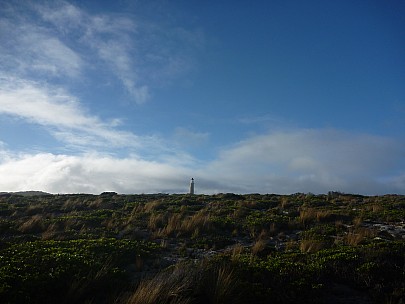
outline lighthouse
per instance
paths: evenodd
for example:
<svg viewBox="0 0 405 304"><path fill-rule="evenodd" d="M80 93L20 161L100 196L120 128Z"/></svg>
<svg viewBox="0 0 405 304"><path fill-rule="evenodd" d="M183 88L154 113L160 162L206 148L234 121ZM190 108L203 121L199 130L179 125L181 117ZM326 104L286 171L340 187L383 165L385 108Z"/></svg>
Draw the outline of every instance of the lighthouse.
<svg viewBox="0 0 405 304"><path fill-rule="evenodd" d="M194 180L195 179L191 178L190 185L189 194L193 195L194 193Z"/></svg>

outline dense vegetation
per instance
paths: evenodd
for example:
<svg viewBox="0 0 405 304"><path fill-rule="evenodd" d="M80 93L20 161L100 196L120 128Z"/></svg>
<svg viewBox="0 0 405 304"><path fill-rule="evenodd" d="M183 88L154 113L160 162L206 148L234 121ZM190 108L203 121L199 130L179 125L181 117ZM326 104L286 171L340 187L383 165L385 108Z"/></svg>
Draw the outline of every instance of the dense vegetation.
<svg viewBox="0 0 405 304"><path fill-rule="evenodd" d="M327 195L300 194L290 195L237 195L233 194L203 195L118 195L114 193L104 193L100 195L34 195L0 194L0 303L355 303L404 303L405 283L405 196L391 195L370 197L331 192Z"/></svg>

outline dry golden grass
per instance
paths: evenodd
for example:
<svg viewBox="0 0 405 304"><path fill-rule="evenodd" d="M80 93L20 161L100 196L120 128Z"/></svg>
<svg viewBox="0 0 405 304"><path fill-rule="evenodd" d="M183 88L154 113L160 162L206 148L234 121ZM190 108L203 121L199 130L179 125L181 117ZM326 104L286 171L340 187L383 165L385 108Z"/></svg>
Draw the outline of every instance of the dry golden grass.
<svg viewBox="0 0 405 304"><path fill-rule="evenodd" d="M304 225L306 225L313 221L317 218L317 212L315 209L311 208L307 208L300 210L300 214L299 216L300 222Z"/></svg>
<svg viewBox="0 0 405 304"><path fill-rule="evenodd" d="M196 228L195 228L194 232L192 234L191 239L195 239L199 237L200 233L200 231L198 227Z"/></svg>
<svg viewBox="0 0 405 304"><path fill-rule="evenodd" d="M348 245L352 246L356 246L360 244L365 240L370 238L374 238L377 234L376 230L364 227L359 227L361 228L357 228L352 231L348 232L344 239L344 242Z"/></svg>
<svg viewBox="0 0 405 304"><path fill-rule="evenodd" d="M44 217L41 215L36 214L27 219L19 225L18 230L23 233L32 233L34 234L44 232L46 229L44 222Z"/></svg>
<svg viewBox="0 0 405 304"><path fill-rule="evenodd" d="M317 222L322 222L327 220L331 217L332 213L330 210L320 210L316 212L316 218Z"/></svg>
<svg viewBox="0 0 405 304"><path fill-rule="evenodd" d="M384 207L382 205L378 204L371 204L373 205L369 206L368 210L373 212L374 213L379 213L383 211L384 209Z"/></svg>
<svg viewBox="0 0 405 304"><path fill-rule="evenodd" d="M239 206L237 209L235 209L232 215L233 218L238 219L244 218L247 214L248 213L248 209L244 207Z"/></svg>
<svg viewBox="0 0 405 304"><path fill-rule="evenodd" d="M267 243L264 239L258 239L253 245L251 249L252 255L256 255L255 256L262 252L266 247Z"/></svg>
<svg viewBox="0 0 405 304"><path fill-rule="evenodd" d="M156 210L164 208L164 202L163 202L160 200L154 200L156 201L147 202L144 206L143 211L145 212L149 212L156 211Z"/></svg>
<svg viewBox="0 0 405 304"><path fill-rule="evenodd" d="M335 227L339 229L340 229L344 228L344 224L343 221L339 220L337 221L335 221Z"/></svg>
<svg viewBox="0 0 405 304"><path fill-rule="evenodd" d="M169 247L169 243L168 240L164 239L163 238L160 242L160 247L165 249Z"/></svg>
<svg viewBox="0 0 405 304"><path fill-rule="evenodd" d="M258 236L258 239L263 239L263 240L268 238L268 232L264 229L263 228Z"/></svg>
<svg viewBox="0 0 405 304"><path fill-rule="evenodd" d="M76 202L72 200L68 199L70 200L66 200L63 204L61 208L61 210L65 212L75 210Z"/></svg>
<svg viewBox="0 0 405 304"><path fill-rule="evenodd" d="M130 296L126 303L129 304L144 304L167 303L183 304L192 303L189 295L192 291L195 283L194 273L184 265L176 265L172 272L163 272L158 274L150 280L143 280L139 285L135 292Z"/></svg>
<svg viewBox="0 0 405 304"><path fill-rule="evenodd" d="M353 232L349 232L346 236L345 239L345 243L351 246L356 246L364 240L364 236L358 233Z"/></svg>
<svg viewBox="0 0 405 304"><path fill-rule="evenodd" d="M204 210L200 210L192 216L185 219L182 223L181 227L182 231L189 234L193 232L196 228L203 230L210 227L210 217L208 213Z"/></svg>
<svg viewBox="0 0 405 304"><path fill-rule="evenodd" d="M142 257L138 255L137 255L135 259L135 266L137 271L142 271L144 267L144 261Z"/></svg>
<svg viewBox="0 0 405 304"><path fill-rule="evenodd" d="M83 222L79 219L72 217L71 218L65 219L60 223L64 226L63 227L64 231L72 230L76 230L81 228L83 226Z"/></svg>
<svg viewBox="0 0 405 304"><path fill-rule="evenodd" d="M176 214L172 214L168 219L168 221L166 226L164 229L166 235L170 235L175 232L179 232L181 230L182 222L182 215L178 213L174 213Z"/></svg>
<svg viewBox="0 0 405 304"><path fill-rule="evenodd" d="M361 225L363 222L363 217L361 216L357 216L359 217L355 217L352 221L354 225L356 228L361 226Z"/></svg>
<svg viewBox="0 0 405 304"><path fill-rule="evenodd" d="M219 267L218 269L214 269L211 274L212 278L207 280L208 284L207 288L207 292L209 303L218 304L235 302L238 299L233 299L237 290L239 286L239 282L236 278L233 272L230 268L224 267Z"/></svg>
<svg viewBox="0 0 405 304"><path fill-rule="evenodd" d="M299 217L301 224L306 225L307 225L313 222L324 222L329 220L333 214L330 210L317 210L313 208L306 208L300 210L300 214Z"/></svg>
<svg viewBox="0 0 405 304"><path fill-rule="evenodd" d="M291 204L288 197L282 197L279 205L281 209L285 209L291 206Z"/></svg>
<svg viewBox="0 0 405 304"><path fill-rule="evenodd" d="M244 247L240 244L239 243L237 244L232 247L231 256L231 260L238 260L240 256L244 251Z"/></svg>
<svg viewBox="0 0 405 304"><path fill-rule="evenodd" d="M43 240L49 240L56 239L57 237L63 229L62 225L58 222L57 222L50 224L44 232L42 233L41 238Z"/></svg>
<svg viewBox="0 0 405 304"><path fill-rule="evenodd" d="M201 210L193 215L189 216L185 216L184 213L174 213L168 216L166 225L164 227L160 228L153 232L153 236L159 238L164 237L186 235L196 237L201 233L211 228L210 217L206 210ZM152 223L150 222L149 227L152 228L156 226L155 222L159 220L158 218L154 218L150 217L152 218Z"/></svg>
<svg viewBox="0 0 405 304"><path fill-rule="evenodd" d="M220 304L225 303L238 303L238 296L240 284L233 272L229 267L222 266L214 267L207 265L203 262L198 265L190 264L178 264L170 271L161 272L151 279L142 281L134 293L127 299L126 304L151 304L159 303L182 304L195 303L196 296L204 299L204 303Z"/></svg>
<svg viewBox="0 0 405 304"><path fill-rule="evenodd" d="M268 233L269 236L273 236L277 234L276 233L278 232L278 229L276 223L271 223L270 226Z"/></svg>
<svg viewBox="0 0 405 304"><path fill-rule="evenodd" d="M301 252L309 253L313 253L318 251L327 247L325 243L323 241L317 240L308 239L306 240L301 240L300 244L300 248L299 246Z"/></svg>
<svg viewBox="0 0 405 304"><path fill-rule="evenodd" d="M152 213L150 217L149 218L148 225L148 229L155 230L161 228L163 228L167 222L167 218L165 214L161 213Z"/></svg>
<svg viewBox="0 0 405 304"><path fill-rule="evenodd" d="M252 239L256 239L256 238L258 234L258 232L256 228L257 227L251 226L249 227L248 228L249 235Z"/></svg>
<svg viewBox="0 0 405 304"><path fill-rule="evenodd" d="M255 201L250 201L244 200L246 201L242 201L238 202L238 206L250 209L255 208L257 206L257 202Z"/></svg>
<svg viewBox="0 0 405 304"><path fill-rule="evenodd" d="M297 241L291 240L292 239L288 240L285 244L285 251L290 251L295 250L298 246L298 245Z"/></svg>
<svg viewBox="0 0 405 304"><path fill-rule="evenodd" d="M97 209L106 208L110 207L111 204L106 203L103 199L104 198L99 197L98 198L88 203L88 207L92 209Z"/></svg>
<svg viewBox="0 0 405 304"><path fill-rule="evenodd" d="M40 206L42 205L38 203L36 204L30 204L25 211L25 214L28 215L32 216L33 215L43 213L43 206Z"/></svg>
<svg viewBox="0 0 405 304"><path fill-rule="evenodd" d="M143 213L144 212L145 204L141 203L138 204L132 209L131 216L133 216L137 214Z"/></svg>
<svg viewBox="0 0 405 304"><path fill-rule="evenodd" d="M182 218L181 214L175 213L168 216L166 225L162 228L159 228L155 231L153 231L153 237L157 238L161 238L165 237L174 236L180 231Z"/></svg>

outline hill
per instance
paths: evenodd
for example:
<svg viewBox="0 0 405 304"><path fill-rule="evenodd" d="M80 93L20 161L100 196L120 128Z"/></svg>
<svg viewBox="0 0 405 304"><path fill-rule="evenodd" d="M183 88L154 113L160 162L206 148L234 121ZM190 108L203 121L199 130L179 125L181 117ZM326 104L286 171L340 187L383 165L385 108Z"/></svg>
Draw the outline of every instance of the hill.
<svg viewBox="0 0 405 304"><path fill-rule="evenodd" d="M298 303L402 303L405 290L405 222L405 196L389 195L372 197L337 193L326 195L301 194L289 195L260 194L176 195L157 194L143 195L121 195L112 192L99 195L77 194L55 195L14 195L0 196L0 303L73 303Z"/></svg>
<svg viewBox="0 0 405 304"><path fill-rule="evenodd" d="M50 193L48 193L40 191L20 191L18 192L0 192L0 196L3 195L13 195L30 196L37 196L50 195Z"/></svg>

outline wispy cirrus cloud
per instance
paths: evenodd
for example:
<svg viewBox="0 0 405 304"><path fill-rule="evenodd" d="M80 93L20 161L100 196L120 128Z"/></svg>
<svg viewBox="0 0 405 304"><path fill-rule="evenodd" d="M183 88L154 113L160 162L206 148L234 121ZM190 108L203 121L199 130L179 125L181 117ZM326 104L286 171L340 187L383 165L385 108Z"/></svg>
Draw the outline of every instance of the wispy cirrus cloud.
<svg viewBox="0 0 405 304"><path fill-rule="evenodd" d="M14 116L32 123L47 127L49 132L63 142L79 146L86 147L111 145L115 147L131 146L136 147L140 145L140 141L137 136L129 132L115 129L116 121L114 120L110 123L106 123L96 116L88 114L81 106L74 96L69 95L66 91L49 86L18 78L4 76L0 78L0 114Z"/></svg>
<svg viewBox="0 0 405 304"><path fill-rule="evenodd" d="M90 74L96 73L107 78L115 78L136 103L144 103L150 99L152 89L170 81L188 71L193 64L194 50L201 48L203 37L201 31L186 30L178 27L163 26L142 21L133 13L110 14L90 12L83 7L71 4L65 1L22 3L11 2L0 9L0 56L1 70L13 75L25 78L41 76L49 80L67 77L76 81L91 80Z"/></svg>
<svg viewBox="0 0 405 304"><path fill-rule="evenodd" d="M44 28L26 21L20 21L16 22L15 20L4 19L0 21L0 37L1 41L0 50L0 62L2 67L3 73L6 72L21 76L28 77L35 75L37 77L40 75L46 78L54 77L55 78L66 77L75 78L80 76L84 63L80 55L64 43L57 37Z"/></svg>
<svg viewBox="0 0 405 304"><path fill-rule="evenodd" d="M174 142L175 142L181 146L192 146L197 147L202 145L208 141L210 136L210 134L206 132L195 132L191 130L188 128L181 127L177 127L175 130L174 135Z"/></svg>
<svg viewBox="0 0 405 304"><path fill-rule="evenodd" d="M69 92L70 83L81 81L91 85L91 73L106 75L114 74L137 103L143 103L150 98L150 84L158 81L145 75L155 74L159 69L166 69L177 56L173 48L166 49L158 44L151 44L144 39L150 34L155 37L165 32L157 26L148 25L138 26L133 16L89 13L84 9L64 1L22 4L10 2L4 10L0 10L0 71L2 75L0 82L0 114L13 116L42 126L61 143L76 148L80 151L98 148L134 148L138 151L144 149L149 151L149 158L157 156L163 158L171 157L181 152L164 145L157 136L138 136L131 132L120 130L118 123L122 119L116 118L105 121L82 106L81 101ZM142 60L144 54L157 54L164 53L156 66L151 59ZM170 36L171 29L166 28L166 34ZM173 76L179 72L171 68ZM168 72L166 77L171 78Z"/></svg>
<svg viewBox="0 0 405 304"><path fill-rule="evenodd" d="M78 7L63 1L57 1L52 6L40 5L35 6L43 20L52 24L59 34L74 35L78 37L77 42L86 47L110 69L137 103L143 103L151 98L151 87L159 86L189 70L192 63L192 50L201 48L203 37L201 31L188 30L177 27L162 27L155 24L141 21L134 15L113 14L109 15L103 14L92 14Z"/></svg>

